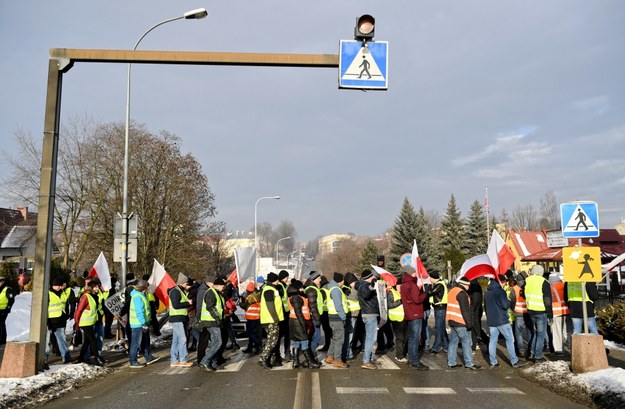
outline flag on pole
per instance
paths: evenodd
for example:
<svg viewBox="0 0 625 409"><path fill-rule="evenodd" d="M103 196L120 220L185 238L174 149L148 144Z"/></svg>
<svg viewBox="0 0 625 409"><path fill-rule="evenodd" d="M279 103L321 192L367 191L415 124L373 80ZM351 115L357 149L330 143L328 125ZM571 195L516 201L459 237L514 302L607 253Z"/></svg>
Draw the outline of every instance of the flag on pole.
<svg viewBox="0 0 625 409"><path fill-rule="evenodd" d="M490 259L487 254L480 254L469 259L464 262L462 266L459 274L457 278L464 277L471 281L472 280L481 277L496 278L496 271L493 267Z"/></svg>
<svg viewBox="0 0 625 409"><path fill-rule="evenodd" d="M238 286L239 283L238 278L237 269L235 268L228 277L227 280L231 282L234 286Z"/></svg>
<svg viewBox="0 0 625 409"><path fill-rule="evenodd" d="M417 273L417 277L419 282L423 280L423 282L429 284L431 280L429 275L423 263L420 258L416 241L414 238L413 243L413 247L411 256L410 265L414 268ZM419 285L422 286L422 283Z"/></svg>
<svg viewBox="0 0 625 409"><path fill-rule="evenodd" d="M378 275L385 281L388 286L395 286L397 283L397 279L393 274L382 268L371 264L371 266Z"/></svg>
<svg viewBox="0 0 625 409"><path fill-rule="evenodd" d="M509 246L505 243L496 229L494 229L488 246L487 253L493 267L497 274L504 274L514 262L516 258Z"/></svg>
<svg viewBox="0 0 625 409"><path fill-rule="evenodd" d="M254 281L255 283L256 277L255 273L256 251L256 247L239 247L234 249L235 262L236 268L236 273L238 276L238 281L241 285L247 281Z"/></svg>
<svg viewBox="0 0 625 409"><path fill-rule="evenodd" d="M110 274L107 262L103 253L101 252L92 268L90 269L89 276L92 277L98 277L102 284L102 288L104 291L108 291L112 288Z"/></svg>
<svg viewBox="0 0 625 409"><path fill-rule="evenodd" d="M169 305L169 301L168 290L176 286L176 283L166 271L164 267L154 258L152 273L148 281L149 285L149 291L152 292L167 308Z"/></svg>

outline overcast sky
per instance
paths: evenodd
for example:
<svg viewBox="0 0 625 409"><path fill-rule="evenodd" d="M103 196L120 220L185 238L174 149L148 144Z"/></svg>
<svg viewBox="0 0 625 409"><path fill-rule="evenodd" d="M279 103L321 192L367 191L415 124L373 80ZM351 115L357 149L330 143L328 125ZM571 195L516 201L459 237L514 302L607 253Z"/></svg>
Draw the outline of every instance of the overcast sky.
<svg viewBox="0 0 625 409"><path fill-rule="evenodd" d="M130 49L150 26L200 6L209 10L208 18L197 21L176 21L157 28L141 42L140 50L163 50L337 54L339 39L352 39L356 17L367 12L376 17L376 40L389 42L389 90L383 93L337 89L338 69L133 65L131 117L154 132L166 130L182 137L184 152L191 152L202 165L216 198L218 217L233 230L253 229L255 201L262 196L281 195L282 200L259 202L258 221L278 226L283 219L293 221L302 242L331 233L350 232L360 235L378 235L393 226L405 196L416 206L443 214L452 192L464 216L475 199L483 202L487 186L492 213L511 212L519 205L540 206L540 197L552 190L559 203L589 199L598 202L601 228L613 228L625 215L625 6L622 1L506 1L326 0L310 1L262 0L221 1L111 0L104 2L1 0L0 5L0 30L2 89L0 96L0 150L15 152L15 130L22 129L42 138L49 48ZM77 64L63 77L62 120L85 113L102 122L124 121L126 64ZM0 196L0 206L16 206Z"/></svg>

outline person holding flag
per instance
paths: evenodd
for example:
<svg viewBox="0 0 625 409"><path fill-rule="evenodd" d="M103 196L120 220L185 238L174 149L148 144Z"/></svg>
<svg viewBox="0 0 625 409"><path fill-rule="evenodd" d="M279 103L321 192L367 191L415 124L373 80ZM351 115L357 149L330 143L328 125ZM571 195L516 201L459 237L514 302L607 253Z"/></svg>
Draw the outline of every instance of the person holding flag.
<svg viewBox="0 0 625 409"><path fill-rule="evenodd" d="M419 346L423 324L424 314L424 303L427 295L422 286L418 286L418 279L420 282L419 274L412 265L408 265L403 268L402 284L400 288L401 297L404 308L404 315L408 328L408 357L410 368L418 370L427 370L430 368L421 362L421 357L419 351Z"/></svg>
<svg viewBox="0 0 625 409"><path fill-rule="evenodd" d="M192 362L187 362L187 354L186 325L189 321L188 316L188 308L192 305L192 300L188 298L188 291L190 287L188 278L185 274L179 273L176 285L170 289L168 293L169 297L169 321L171 325L173 333L170 352L171 360L170 366L175 367L183 367L187 368L193 365Z"/></svg>

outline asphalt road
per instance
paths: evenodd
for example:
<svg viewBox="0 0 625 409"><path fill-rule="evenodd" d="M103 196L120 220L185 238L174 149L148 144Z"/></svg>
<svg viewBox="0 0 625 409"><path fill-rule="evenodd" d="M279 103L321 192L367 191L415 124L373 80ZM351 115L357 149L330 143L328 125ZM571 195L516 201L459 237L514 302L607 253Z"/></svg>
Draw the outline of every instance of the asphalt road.
<svg viewBox="0 0 625 409"><path fill-rule="evenodd" d="M270 408L274 409L367 408L501 408L519 407L532 408L555 408L562 409L583 407L521 378L502 355L500 361L503 367L493 370L487 368L480 371L470 371L463 368L450 370L446 365L446 355L425 355L422 361L432 368L428 371L416 371L392 361L392 352L380 358L382 365L378 370L361 369L359 362L354 362L349 369L335 369L326 365L318 370L301 369L293 370L290 366L266 370L257 365L257 357L235 352L224 369L214 373L205 372L196 367L186 369L169 367L169 349L154 351L162 360L142 369L130 369L126 358L122 357L108 365L113 369L112 373L46 404L45 408L83 407L92 409L131 408ZM189 361L196 355L190 354Z"/></svg>

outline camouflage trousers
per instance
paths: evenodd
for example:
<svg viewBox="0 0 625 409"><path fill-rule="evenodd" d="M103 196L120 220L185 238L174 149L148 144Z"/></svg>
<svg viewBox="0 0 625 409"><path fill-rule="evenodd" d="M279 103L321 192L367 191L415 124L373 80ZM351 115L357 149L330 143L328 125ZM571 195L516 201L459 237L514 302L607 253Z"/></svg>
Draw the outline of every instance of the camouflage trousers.
<svg viewBox="0 0 625 409"><path fill-rule="evenodd" d="M279 337L279 323L273 323L265 326L267 334L267 340L263 349L260 355L260 361L266 361L271 355L274 349L277 344Z"/></svg>

